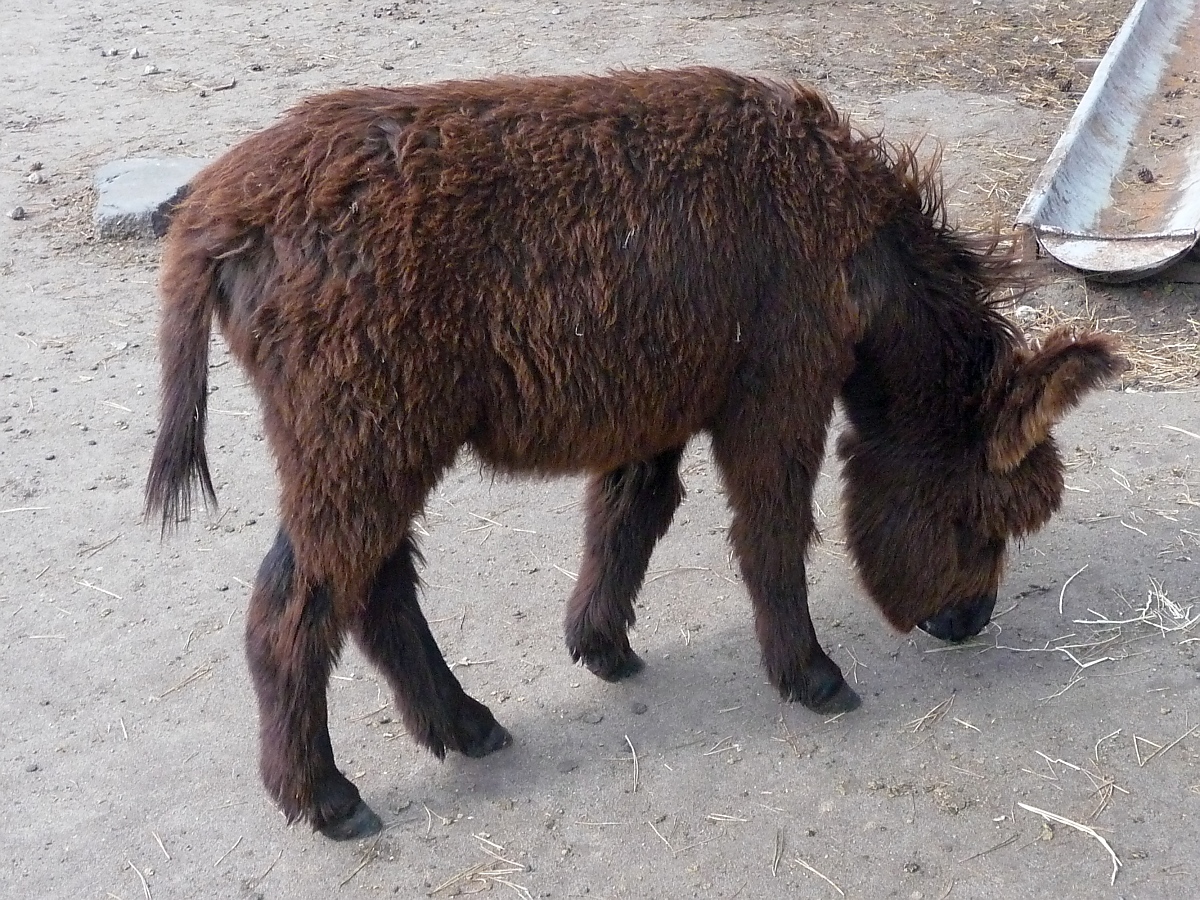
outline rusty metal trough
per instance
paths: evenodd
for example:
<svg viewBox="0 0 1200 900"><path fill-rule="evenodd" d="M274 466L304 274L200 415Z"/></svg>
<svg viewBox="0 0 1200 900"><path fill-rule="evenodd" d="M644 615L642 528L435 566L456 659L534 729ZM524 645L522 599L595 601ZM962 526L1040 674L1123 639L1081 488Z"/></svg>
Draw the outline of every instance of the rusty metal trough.
<svg viewBox="0 0 1200 900"><path fill-rule="evenodd" d="M1017 226L1028 228L1044 251L1064 263L1100 280L1128 282L1160 271L1186 256L1200 241L1200 0L1138 0L1101 62L1072 119L1036 181L1017 218Z"/></svg>

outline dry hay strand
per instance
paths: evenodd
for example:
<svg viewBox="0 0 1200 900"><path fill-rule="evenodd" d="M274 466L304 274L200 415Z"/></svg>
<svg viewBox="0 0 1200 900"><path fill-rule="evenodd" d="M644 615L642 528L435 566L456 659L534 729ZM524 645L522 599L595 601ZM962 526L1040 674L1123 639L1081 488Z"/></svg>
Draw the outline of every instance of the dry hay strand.
<svg viewBox="0 0 1200 900"><path fill-rule="evenodd" d="M1189 631L1200 619L1200 615L1192 615L1192 606L1183 607L1167 598L1161 583L1152 578L1147 603L1138 609L1125 600L1132 612L1130 616L1115 618L1097 612L1089 607L1086 612L1095 618L1073 619L1073 625L1086 627L1086 632L1073 631L1047 641L1040 647L1019 647L1001 644L1002 626L993 621L993 645L982 645L984 650L994 649L1018 653L1047 653L1064 655L1076 667L1065 685L1050 695L1039 698L1042 703L1059 697L1084 680L1089 669L1106 662L1117 663L1144 652L1133 650L1134 643L1154 634L1143 632L1126 633L1125 626L1144 624L1163 634ZM1065 582L1060 593L1060 609L1067 586L1087 567L1081 567ZM981 646L975 642L966 646Z"/></svg>
<svg viewBox="0 0 1200 900"><path fill-rule="evenodd" d="M704 838L693 842L681 847L677 847L671 842L681 822L677 813L669 836L664 835L658 828L656 823L651 821L646 823L672 854L673 858L677 858L683 853L708 843L715 839L715 837ZM665 816L658 821L665 821Z"/></svg>
<svg viewBox="0 0 1200 900"><path fill-rule="evenodd" d="M773 877L777 877L779 866L782 860L785 846L784 832L781 830L777 830L776 834L774 850L770 870Z"/></svg>
<svg viewBox="0 0 1200 900"><path fill-rule="evenodd" d="M634 767L634 775L631 793L637 793L640 780L640 763L637 752L628 735L624 736L631 753L631 757Z"/></svg>
<svg viewBox="0 0 1200 900"><path fill-rule="evenodd" d="M1053 306L1020 305L1011 311L1012 316L1029 337L1043 335L1059 327L1106 331L1118 335L1122 342L1122 351L1131 366L1121 377L1122 388L1136 387L1158 390L1194 389L1200 385L1200 322L1188 318L1186 327L1173 331L1141 332L1129 317L1102 318L1086 307L1079 313L1070 313Z"/></svg>
<svg viewBox="0 0 1200 900"><path fill-rule="evenodd" d="M339 883L339 887L344 887L348 884L365 868L381 856L380 845L388 829L384 828L362 851L358 865Z"/></svg>
<svg viewBox="0 0 1200 900"><path fill-rule="evenodd" d="M508 876L526 872L529 868L500 854L507 852L504 847L492 841L484 834L471 834L479 843L481 849L490 859L476 864L450 877L429 891L428 896L433 896L454 890L446 896L456 896L475 893L488 889L497 884L507 887L524 900L534 900L527 888L511 880Z"/></svg>
<svg viewBox="0 0 1200 900"><path fill-rule="evenodd" d="M1049 821L1068 826L1091 837L1102 845L1109 855L1113 866L1111 874L1110 884L1114 884L1119 869L1123 864L1106 839L1092 828L1057 814L1040 809L1022 802L1017 803L1021 808L1041 816Z"/></svg>
<svg viewBox="0 0 1200 900"><path fill-rule="evenodd" d="M1087 612L1096 618L1090 619L1076 619L1075 624L1119 629L1126 625L1145 625L1165 637L1183 636L1191 632L1200 621L1200 613L1193 613L1194 603L1183 603L1170 600L1163 582L1151 576L1146 602L1136 608L1126 600L1126 604L1130 607L1131 615L1120 618L1113 618L1089 608Z"/></svg>
<svg viewBox="0 0 1200 900"><path fill-rule="evenodd" d="M940 702L923 715L905 724L902 730L914 734L926 728L931 727L945 716L953 704L954 694Z"/></svg>
<svg viewBox="0 0 1200 900"><path fill-rule="evenodd" d="M1034 175L1038 161L1030 157L1018 157L993 146L988 149L999 159L989 160L986 156L972 166L971 183L956 185L947 196L951 205L961 217L958 224L968 230L989 233L1000 233L1000 223L1014 220Z"/></svg>
<svg viewBox="0 0 1200 900"><path fill-rule="evenodd" d="M1133 735L1133 744L1139 768L1143 767L1156 757L1163 755L1171 750L1200 729L1200 723L1189 727L1180 735L1168 744L1162 745L1137 735ZM1154 748L1151 752L1143 756L1141 748L1142 743ZM1185 726L1188 719L1185 714Z"/></svg>
<svg viewBox="0 0 1200 900"><path fill-rule="evenodd" d="M831 886L841 897L845 897L845 891L827 876L799 857L795 857L794 862L810 873L816 876Z"/></svg>
<svg viewBox="0 0 1200 900"><path fill-rule="evenodd" d="M1151 651L1134 649L1136 643L1154 637L1169 639L1181 645L1195 639L1187 636L1200 622L1200 613L1193 613L1195 604L1175 602L1168 597L1163 582L1151 577L1146 602L1137 607L1121 595L1117 594L1130 610L1128 614L1115 617L1088 607L1087 612L1091 618L1075 618L1072 624L1088 629L1087 633L1072 632L1046 642L1042 647L1017 647L1002 645L998 642L1003 629L996 625L994 646L984 649L997 649L1020 653L1062 653L1077 667L1065 685L1054 693L1038 699L1044 702L1057 698L1085 679L1085 674L1094 666L1107 662L1116 663Z"/></svg>
<svg viewBox="0 0 1200 900"><path fill-rule="evenodd" d="M1112 801L1115 791L1129 796L1129 790L1117 784L1114 778L1101 771L1098 756L1098 745L1107 738L1102 738L1097 744L1097 758L1084 766L1077 765L1061 758L1053 758L1043 752L1035 750L1036 754L1045 762L1049 775L1022 766L1022 771L1047 781L1057 783L1061 780L1056 766L1061 766L1068 770L1082 774L1088 779L1093 790L1092 794L1096 799L1096 804L1087 817L1090 821L1096 819ZM1119 729L1106 737L1110 738L1120 733Z"/></svg>
<svg viewBox="0 0 1200 900"><path fill-rule="evenodd" d="M137 876L141 884L145 900L153 900L151 891L147 880L139 868L129 860L127 860L127 865Z"/></svg>

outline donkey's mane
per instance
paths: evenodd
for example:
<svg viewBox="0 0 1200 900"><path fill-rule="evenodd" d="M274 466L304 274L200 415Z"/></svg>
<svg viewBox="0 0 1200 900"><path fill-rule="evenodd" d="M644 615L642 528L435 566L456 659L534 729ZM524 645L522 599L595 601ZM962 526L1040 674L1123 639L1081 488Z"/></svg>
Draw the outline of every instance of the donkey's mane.
<svg viewBox="0 0 1200 900"><path fill-rule="evenodd" d="M919 217L933 225L935 239L956 249L960 260L960 268L946 269L935 265L922 267L930 293L939 296L961 295L965 282L971 288L969 296L977 300L979 313L998 331L1007 334L1017 346L1025 342L1021 332L1001 311L1030 288L1028 278L1022 271L1022 259L1016 242L1002 237L997 227L990 231L966 230L953 226L949 219L942 168L942 148L938 145L928 162L922 163L918 155L921 144L889 141L880 134L864 137L881 163L891 169L901 186L905 213L919 210Z"/></svg>
<svg viewBox="0 0 1200 900"><path fill-rule="evenodd" d="M851 261L852 289L863 315L864 335L856 349L857 367L842 391L852 423L885 442L899 439L898 426L912 447L927 442L928 452L955 454L974 439L978 412L995 374L1011 370L1027 342L1002 309L1026 288L1015 246L997 233L965 232L950 225L938 155L928 162L920 162L915 145L887 141L879 134L858 139L881 171L886 172L890 194L876 230Z"/></svg>

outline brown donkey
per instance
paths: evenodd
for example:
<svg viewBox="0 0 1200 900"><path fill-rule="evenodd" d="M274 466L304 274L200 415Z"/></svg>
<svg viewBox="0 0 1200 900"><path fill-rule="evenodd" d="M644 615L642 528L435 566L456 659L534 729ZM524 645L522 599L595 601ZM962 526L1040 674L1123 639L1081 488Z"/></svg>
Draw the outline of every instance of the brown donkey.
<svg viewBox="0 0 1200 900"><path fill-rule="evenodd" d="M850 547L868 591L892 625L962 640L989 622L1008 538L1040 527L1061 503L1064 471L1049 429L1070 407L1123 366L1108 336L1059 333L1030 349L994 307L993 292L1013 279L1011 256L948 227L936 180L906 149L856 134L815 91L712 69L586 77L513 78L388 89L351 89L308 100L197 175L170 228L162 276L163 415L147 486L148 507L169 528L188 517L196 485L215 503L204 444L209 332L214 317L258 393L281 481L281 531L257 574L245 635L261 716L261 775L283 811L338 839L367 834L381 824L336 766L327 727L326 682L348 632L386 676L411 736L434 753L488 754L512 740L487 708L466 694L445 663L419 607L412 521L464 445L498 471L589 474L583 559L564 625L569 652L602 679L622 679L642 667L626 636L649 558L684 493L676 468L687 440L708 433L733 512L731 539L750 595L767 674L782 695L823 713L852 709L860 701L818 643L808 611L804 556L814 535L812 495L835 402L841 396L851 425L841 439Z"/></svg>

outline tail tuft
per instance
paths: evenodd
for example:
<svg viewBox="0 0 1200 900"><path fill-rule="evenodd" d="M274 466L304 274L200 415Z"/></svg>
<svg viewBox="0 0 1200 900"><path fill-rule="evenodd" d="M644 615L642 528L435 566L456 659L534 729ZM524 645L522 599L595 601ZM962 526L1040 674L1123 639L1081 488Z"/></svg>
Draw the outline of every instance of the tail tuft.
<svg viewBox="0 0 1200 900"><path fill-rule="evenodd" d="M163 308L159 334L162 375L162 394L160 424L145 490L145 519L161 515L161 531L164 536L190 517L198 484L206 507L216 507L216 497L208 465L205 442L207 408L209 335L216 298L214 261L206 252L188 247L182 235L168 246L164 259L162 281Z"/></svg>

